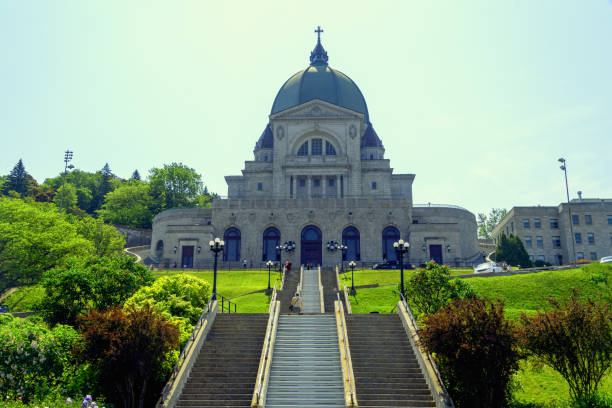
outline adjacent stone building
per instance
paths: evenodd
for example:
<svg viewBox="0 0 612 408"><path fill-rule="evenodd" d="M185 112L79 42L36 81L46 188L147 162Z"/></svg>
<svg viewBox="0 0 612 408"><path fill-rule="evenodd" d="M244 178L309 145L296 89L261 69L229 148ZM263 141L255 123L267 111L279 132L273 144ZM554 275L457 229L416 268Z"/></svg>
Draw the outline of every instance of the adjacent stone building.
<svg viewBox="0 0 612 408"><path fill-rule="evenodd" d="M497 241L503 233L507 235L512 234L520 237L532 261L540 260L555 265L574 262L574 254L577 260L585 259L597 260L602 257L612 255L612 199L573 199L570 204L562 203L557 206L514 207L510 211L493 230L493 236Z"/></svg>
<svg viewBox="0 0 612 408"><path fill-rule="evenodd" d="M392 244L401 238L410 242L409 263L420 264L430 259L452 265L470 265L482 259L477 245L475 216L470 212L457 206L413 204L412 189L415 174L395 174L385 156L385 149L371 122L365 99L356 84L348 76L328 66L328 56L319 39L310 57L310 65L292 76L283 84L272 105L269 121L254 148L254 160L246 162L241 175L227 176L228 197L214 201L211 209L172 209L161 213L154 219L151 252L152 261L165 267L208 267L213 259L207 243L218 236L226 242L222 262L239 264L246 259L248 265L259 265L268 260L289 260L296 265L308 263L324 265L338 264L341 259L370 264L397 259ZM343 242L348 248L344 254L327 252L327 241ZM294 240L297 249L292 253L278 253L276 245Z"/></svg>

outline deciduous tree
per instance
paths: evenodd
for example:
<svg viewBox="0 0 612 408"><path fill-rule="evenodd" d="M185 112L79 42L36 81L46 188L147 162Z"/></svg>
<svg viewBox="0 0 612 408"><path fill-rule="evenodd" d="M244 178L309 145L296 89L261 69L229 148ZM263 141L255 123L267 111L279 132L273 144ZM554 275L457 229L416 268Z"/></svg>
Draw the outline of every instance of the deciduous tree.
<svg viewBox="0 0 612 408"><path fill-rule="evenodd" d="M492 239L492 232L495 227L507 214L507 210L502 208L493 208L488 216L483 213L478 213L477 221L478 229L478 237L484 239Z"/></svg>
<svg viewBox="0 0 612 408"><path fill-rule="evenodd" d="M150 170L149 180L150 180L151 193L157 205L161 210L178 207L187 207L195 205L198 196L202 191L203 184L201 180L201 176L193 169L186 166L181 163L171 163L173 164L163 166L163 168L154 168Z"/></svg>
<svg viewBox="0 0 612 408"><path fill-rule="evenodd" d="M153 205L153 200L150 194L150 189L147 183L133 181L128 184L124 184L106 195L104 204L102 209L97 212L105 221L112 224L144 228L150 228L153 217L152 209Z"/></svg>

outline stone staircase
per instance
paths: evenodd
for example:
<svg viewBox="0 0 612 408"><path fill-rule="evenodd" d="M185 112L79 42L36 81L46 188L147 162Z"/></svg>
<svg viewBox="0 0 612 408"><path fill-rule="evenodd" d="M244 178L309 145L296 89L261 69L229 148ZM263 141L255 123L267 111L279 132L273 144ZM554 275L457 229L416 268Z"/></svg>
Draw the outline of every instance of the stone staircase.
<svg viewBox="0 0 612 408"><path fill-rule="evenodd" d="M266 407L282 408L297 407L315 407L319 408L344 407L345 401L335 316L319 314L320 315L281 315L279 319L267 391ZM304 271L304 280L306 280L306 271ZM320 309L320 300L316 306ZM308 308L305 301L304 309Z"/></svg>
<svg viewBox="0 0 612 408"><path fill-rule="evenodd" d="M362 315L346 314L346 320L358 403L360 408L377 407L432 407L436 406L405 331L399 316L395 314L385 315L378 314Z"/></svg>
<svg viewBox="0 0 612 408"><path fill-rule="evenodd" d="M301 286L302 290L300 294L303 303L304 313L321 313L321 303L319 285L319 279L318 270L314 269L308 270L303 270L303 281Z"/></svg>
<svg viewBox="0 0 612 408"><path fill-rule="evenodd" d="M216 317L210 333L192 369L188 380L183 389L176 407L250 407L268 320L268 314L219 314Z"/></svg>

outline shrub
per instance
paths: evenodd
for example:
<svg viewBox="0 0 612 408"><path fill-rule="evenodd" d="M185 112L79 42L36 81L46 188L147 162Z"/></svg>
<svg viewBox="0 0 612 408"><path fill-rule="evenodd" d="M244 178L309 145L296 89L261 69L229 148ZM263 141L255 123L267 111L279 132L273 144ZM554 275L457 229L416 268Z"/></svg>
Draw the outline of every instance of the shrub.
<svg viewBox="0 0 612 408"><path fill-rule="evenodd" d="M143 309L130 308L126 310L115 308L104 311L93 310L81 318L80 326L84 339L83 356L91 360L101 373L101 382L105 390L105 394L119 406L126 408L153 406L165 381L168 355L178 350L178 329L147 305Z"/></svg>
<svg viewBox="0 0 612 408"><path fill-rule="evenodd" d="M542 260L537 260L534 262L534 266L536 267L540 267L551 266L552 264L548 262L546 262Z"/></svg>
<svg viewBox="0 0 612 408"><path fill-rule="evenodd" d="M418 316L427 315L431 315L449 303L452 299L465 299L474 297L475 294L470 284L462 280L456 279L451 279L451 275L450 268L445 265L439 265L433 261L427 263L425 268L418 269L408 280L405 290L407 300L412 308Z"/></svg>
<svg viewBox="0 0 612 408"><path fill-rule="evenodd" d="M520 357L516 335L514 328L504 317L502 302L493 303L485 299L474 298L469 300L455 300L447 306L425 319L425 328L420 331L423 344L428 351L435 354L435 358L452 398L458 407L489 408L506 406L510 396L510 382L513 375L519 368L518 361Z"/></svg>
<svg viewBox="0 0 612 408"><path fill-rule="evenodd" d="M591 399L596 393L600 381L610 370L612 363L612 306L607 302L588 299L582 303L578 298L578 294L575 290L566 302L561 303L554 299L549 299L552 309L546 312L538 312L537 316L527 317L524 313L521 317L522 326L521 335L523 346L538 362L548 365L561 374L568 383L571 397L576 400Z"/></svg>

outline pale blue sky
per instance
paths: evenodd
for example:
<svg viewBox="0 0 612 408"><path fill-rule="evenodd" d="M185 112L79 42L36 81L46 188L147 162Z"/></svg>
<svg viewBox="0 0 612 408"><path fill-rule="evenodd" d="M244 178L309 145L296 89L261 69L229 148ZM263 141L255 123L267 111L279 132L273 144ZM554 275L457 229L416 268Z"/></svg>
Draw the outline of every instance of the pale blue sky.
<svg viewBox="0 0 612 408"><path fill-rule="evenodd" d="M462 205L475 213L495 207L557 204L565 199L563 175L556 161L562 155L567 159L571 194L581 189L586 197L612 197L612 4L609 0L521 1L387 1L367 2L311 1L307 2L101 1L38 1L6 0L0 1L0 174L7 174L20 157L38 181L61 172L64 149L73 149L75 166L93 172L108 162L117 176L128 177L135 168L145 175L150 168L177 160L200 171L210 191L228 194L223 176L240 173L266 123L274 97L287 78L308 65L308 57L317 40L313 31L318 24L325 30L322 39L332 66L350 76L364 93L374 126L397 173L415 173L414 201Z"/></svg>

